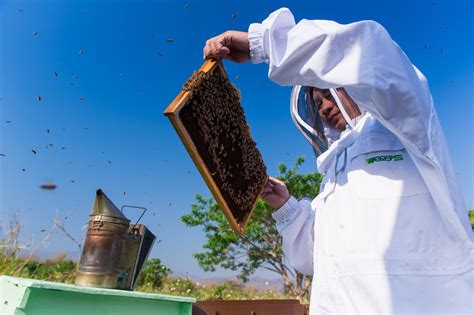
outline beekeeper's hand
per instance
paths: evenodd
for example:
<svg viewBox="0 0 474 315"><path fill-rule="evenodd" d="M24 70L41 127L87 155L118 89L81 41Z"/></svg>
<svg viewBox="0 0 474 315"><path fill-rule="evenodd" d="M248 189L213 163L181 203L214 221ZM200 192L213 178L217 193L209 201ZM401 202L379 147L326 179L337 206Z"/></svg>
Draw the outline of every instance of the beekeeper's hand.
<svg viewBox="0 0 474 315"><path fill-rule="evenodd" d="M284 182L270 176L263 190L262 191L260 196L264 202L274 209L277 209L283 206L287 202L290 197L289 192Z"/></svg>
<svg viewBox="0 0 474 315"><path fill-rule="evenodd" d="M247 32L233 31L227 31L206 41L206 44L203 50L204 58L212 58L219 59L221 58L239 63L243 63L250 60L249 47L248 34Z"/></svg>

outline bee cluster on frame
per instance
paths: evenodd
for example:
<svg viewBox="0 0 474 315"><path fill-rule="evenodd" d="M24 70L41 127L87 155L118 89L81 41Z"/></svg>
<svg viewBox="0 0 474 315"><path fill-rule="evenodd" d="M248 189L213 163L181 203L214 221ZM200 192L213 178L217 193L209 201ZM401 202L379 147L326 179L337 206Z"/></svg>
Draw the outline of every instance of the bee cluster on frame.
<svg viewBox="0 0 474 315"><path fill-rule="evenodd" d="M245 115L240 103L241 98L240 93L218 69L210 73L197 72L184 84L183 90L190 92L190 97L188 102L180 111L179 115L182 122L189 134L213 179L219 188L231 211L238 221L243 219L251 210L267 178L265 165L255 143L250 134Z"/></svg>

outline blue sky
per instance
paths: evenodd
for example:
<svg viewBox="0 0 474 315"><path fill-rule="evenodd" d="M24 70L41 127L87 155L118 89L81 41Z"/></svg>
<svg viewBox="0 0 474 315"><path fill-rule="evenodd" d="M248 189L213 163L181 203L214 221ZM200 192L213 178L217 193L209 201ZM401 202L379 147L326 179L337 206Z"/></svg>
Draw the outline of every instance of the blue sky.
<svg viewBox="0 0 474 315"><path fill-rule="evenodd" d="M118 206L125 204L144 206L150 210L143 220L162 242L155 245L150 257L158 257L178 274L190 274L206 277L191 255L199 251L205 236L198 228L189 228L180 223L180 217L189 212L196 193L211 195L171 125L162 113L179 91L183 83L202 62L202 48L205 40L229 29L247 30L249 23L262 21L270 12L283 6L289 7L297 19L331 19L344 23L371 18L384 25L414 63L428 78L431 90L468 206L474 208L473 161L474 112L473 1L290 1L68 1L1 1L0 6L0 176L0 225L3 234L14 212L23 224L22 241L30 244L39 255L46 256L61 251L77 256L77 246L59 231L55 232L44 247L41 239L57 216L68 230L79 242L84 236L83 225L87 222L97 188L102 188ZM270 173L275 175L278 163L292 164L298 155L306 156L303 172L314 171L315 163L310 147L294 127L289 114L289 88L279 86L267 80L267 65L237 65L225 62L229 78L240 88L247 118ZM56 183L57 190L45 191L38 187L45 183ZM127 214L133 219L138 215L131 210ZM233 275L220 270L216 275Z"/></svg>

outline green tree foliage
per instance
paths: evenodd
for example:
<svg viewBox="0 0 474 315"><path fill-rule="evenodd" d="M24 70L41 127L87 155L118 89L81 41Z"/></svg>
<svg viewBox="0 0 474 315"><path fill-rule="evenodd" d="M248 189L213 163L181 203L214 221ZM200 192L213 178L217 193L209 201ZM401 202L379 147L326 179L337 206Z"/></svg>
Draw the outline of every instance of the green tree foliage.
<svg viewBox="0 0 474 315"><path fill-rule="evenodd" d="M69 283L73 283L75 279L75 273L77 268L77 264L73 261L65 258L66 254L62 254L57 256L53 258L47 259L41 262L36 260L28 260L25 267L26 267L23 271L23 277L39 279L49 281Z"/></svg>
<svg viewBox="0 0 474 315"><path fill-rule="evenodd" d="M469 210L469 213L470 221L473 231L474 229L474 210Z"/></svg>
<svg viewBox="0 0 474 315"><path fill-rule="evenodd" d="M269 207L260 199L257 203L254 212L244 235L239 235L234 232L213 198L205 198L200 195L195 195L196 203L192 204L190 214L184 215L181 219L187 226L194 227L199 226L203 228L207 241L203 246L205 251L193 255L197 260L201 268L206 271L215 271L217 266L227 269L239 271L239 278L245 281L259 268L267 269L280 275L284 282L285 293L303 298L307 297L311 279L304 276L295 270L287 263L282 248L282 240L276 229L274 220L271 215L274 210ZM304 161L304 157L299 157L291 168L283 164L279 165L279 179L285 182L291 194L297 198L314 198L319 192L320 183L322 178L320 174L315 173L305 174L297 173Z"/></svg>
<svg viewBox="0 0 474 315"><path fill-rule="evenodd" d="M153 289L159 289L163 287L164 281L169 275L171 272L171 270L162 264L160 258L152 258L154 259L147 260L141 272L140 278L137 284L139 286L144 286Z"/></svg>

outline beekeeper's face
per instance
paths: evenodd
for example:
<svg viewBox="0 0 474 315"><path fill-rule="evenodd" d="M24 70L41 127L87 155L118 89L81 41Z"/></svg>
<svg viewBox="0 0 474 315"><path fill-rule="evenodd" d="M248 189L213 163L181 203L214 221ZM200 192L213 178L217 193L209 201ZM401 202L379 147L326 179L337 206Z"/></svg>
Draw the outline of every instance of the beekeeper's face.
<svg viewBox="0 0 474 315"><path fill-rule="evenodd" d="M313 101L317 107L318 113L322 120L332 127L340 131L345 131L347 123L331 93L328 89L320 89L314 87L312 90ZM344 88L336 88L337 93L347 115L352 119L361 115L360 110L358 106L347 93Z"/></svg>
<svg viewBox="0 0 474 315"><path fill-rule="evenodd" d="M318 113L321 119L329 125L334 128L340 131L344 131L346 127L346 122L329 90L330 89L325 89L313 88L312 93L313 100L318 109Z"/></svg>

